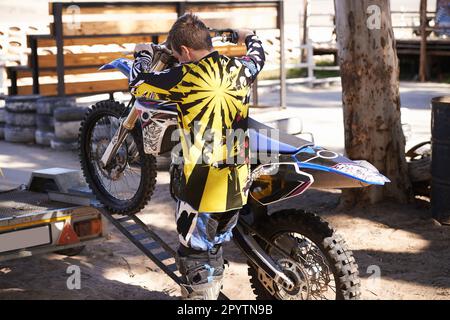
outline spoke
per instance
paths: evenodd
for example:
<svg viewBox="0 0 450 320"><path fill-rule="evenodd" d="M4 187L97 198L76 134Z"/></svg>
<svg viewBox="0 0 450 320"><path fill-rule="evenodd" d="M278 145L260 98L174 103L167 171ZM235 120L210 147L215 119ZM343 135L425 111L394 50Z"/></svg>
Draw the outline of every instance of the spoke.
<svg viewBox="0 0 450 320"><path fill-rule="evenodd" d="M109 178L111 173L105 169L101 168L98 162L102 155L102 150L106 150L107 146L112 139L119 128L120 124L120 120L114 116L108 115L103 115L97 122L91 132L89 153L93 164L95 174L104 190L111 196L119 200L128 200L132 198L139 188L142 171L138 161L134 161L133 166L128 163L129 159L128 151L129 152L128 140L124 144L121 148L125 148L125 166L122 172L118 171L119 177L115 180ZM115 170L121 170L120 167L116 167ZM116 163L112 163L112 165L120 165ZM113 161L119 161L117 158Z"/></svg>
<svg viewBox="0 0 450 320"><path fill-rule="evenodd" d="M297 262L298 272L303 271L310 280L310 297L315 300L322 299L328 300L331 294L336 295L336 287L330 284L335 283L333 272L330 272L330 267L325 257L321 251L313 241L303 235L293 232L286 232L279 235L272 240L275 244L283 246L284 254L280 252L272 246L268 246L267 251L275 261L279 261L282 258L287 258ZM287 295L285 298L299 298L292 295L289 297L289 293L284 292L281 296ZM287 255L287 252L296 252L296 255ZM293 250L295 247L302 248L299 251ZM291 237L294 241L287 239ZM321 288L326 289L326 291L322 291ZM279 288L276 290L284 290Z"/></svg>

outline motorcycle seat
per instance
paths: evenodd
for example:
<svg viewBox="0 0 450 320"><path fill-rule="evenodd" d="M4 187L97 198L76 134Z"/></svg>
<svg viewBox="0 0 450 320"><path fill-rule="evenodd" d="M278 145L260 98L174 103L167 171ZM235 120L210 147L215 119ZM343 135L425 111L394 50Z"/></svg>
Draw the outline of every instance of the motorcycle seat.
<svg viewBox="0 0 450 320"><path fill-rule="evenodd" d="M305 147L310 146L314 146L314 143L282 132L278 130L263 124L249 117L248 122L248 126L250 133L250 150L255 153L260 152L285 154L290 155L295 154ZM139 103L142 105L155 110L163 110L177 112L176 104L171 104L161 103L161 101L150 99L139 99Z"/></svg>
<svg viewBox="0 0 450 320"><path fill-rule="evenodd" d="M286 134L278 130L263 124L249 117L248 121L248 125L250 132L250 148L251 152L263 152L285 154L291 155L296 154L305 147L310 146L314 146L314 143L297 137L292 135Z"/></svg>

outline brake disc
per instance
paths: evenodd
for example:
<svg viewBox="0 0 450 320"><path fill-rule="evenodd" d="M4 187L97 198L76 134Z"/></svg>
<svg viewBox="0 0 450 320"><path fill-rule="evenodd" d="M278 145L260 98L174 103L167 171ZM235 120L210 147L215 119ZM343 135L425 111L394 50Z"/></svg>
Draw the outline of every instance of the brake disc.
<svg viewBox="0 0 450 320"><path fill-rule="evenodd" d="M127 164L127 153L122 145L117 152L116 156L112 159L110 164L105 168L99 163L99 161L107 148L109 143L109 140L105 138L99 140L96 144L95 152L96 154L96 160L99 170L104 177L110 180L116 181L120 179L122 173L125 169Z"/></svg>
<svg viewBox="0 0 450 320"><path fill-rule="evenodd" d="M296 262L290 259L283 258L277 261L278 264L282 270L292 281L295 284L293 290L287 290L275 284L274 285L276 288L275 293L278 298L282 300L308 300L310 293L310 286L308 276L301 266Z"/></svg>

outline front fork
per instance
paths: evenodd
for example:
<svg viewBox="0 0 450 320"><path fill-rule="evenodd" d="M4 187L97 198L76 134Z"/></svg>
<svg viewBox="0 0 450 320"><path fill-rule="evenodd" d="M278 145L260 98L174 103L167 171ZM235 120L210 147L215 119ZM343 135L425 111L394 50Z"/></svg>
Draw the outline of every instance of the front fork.
<svg viewBox="0 0 450 320"><path fill-rule="evenodd" d="M100 163L103 168L106 168L111 161L115 156L131 130L135 127L136 121L138 120L139 114L134 105L135 98L132 98L130 104L133 104L129 113L126 119L122 121L119 127L114 136L111 140L107 148L101 158Z"/></svg>
<svg viewBox="0 0 450 320"><path fill-rule="evenodd" d="M106 168L111 161L115 156L131 130L135 127L136 122L139 117L139 113L136 109L134 102L136 101L134 96L130 102L133 105L127 117L121 124L108 146L101 158L100 163L103 168ZM151 71L161 71L166 67L166 63L163 61L158 61L152 69ZM151 96L153 97L153 93Z"/></svg>

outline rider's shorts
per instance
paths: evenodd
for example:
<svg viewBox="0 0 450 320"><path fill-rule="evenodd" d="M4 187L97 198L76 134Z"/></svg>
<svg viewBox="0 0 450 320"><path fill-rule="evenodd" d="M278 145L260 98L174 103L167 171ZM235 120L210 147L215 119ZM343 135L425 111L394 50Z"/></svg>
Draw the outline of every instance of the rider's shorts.
<svg viewBox="0 0 450 320"><path fill-rule="evenodd" d="M178 200L176 214L177 229L179 236L179 240L182 245L186 247L201 251L209 251L215 246L231 240L232 236L232 230L235 226L237 222L239 210L235 210L221 213L209 213L199 212L195 210L186 202Z"/></svg>

